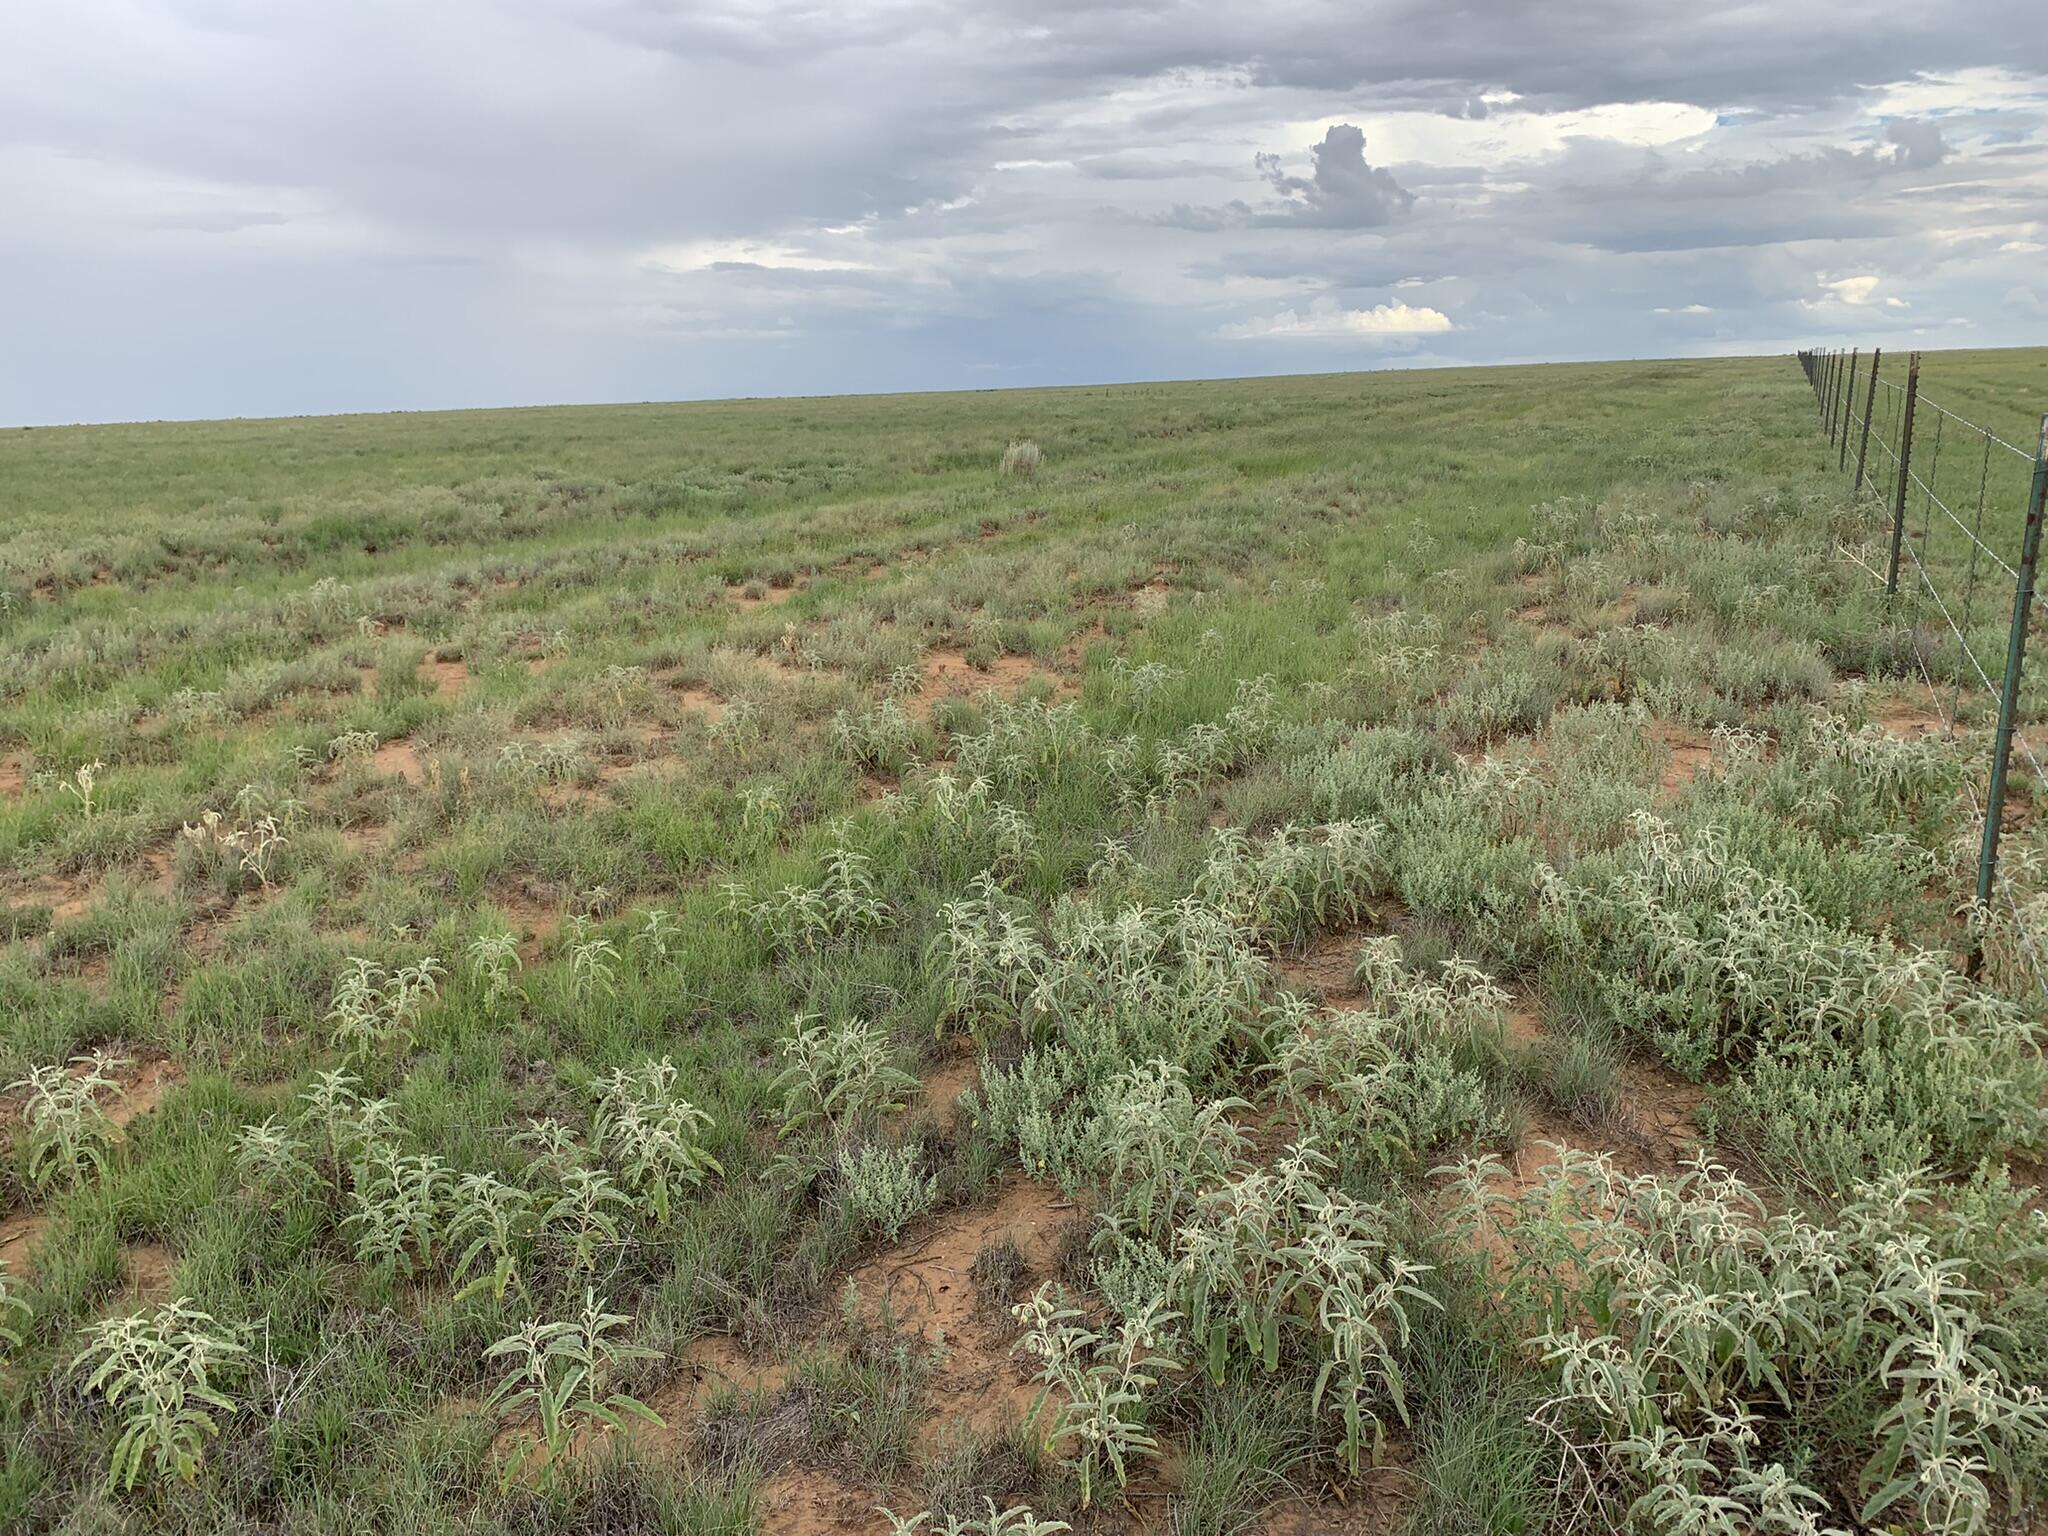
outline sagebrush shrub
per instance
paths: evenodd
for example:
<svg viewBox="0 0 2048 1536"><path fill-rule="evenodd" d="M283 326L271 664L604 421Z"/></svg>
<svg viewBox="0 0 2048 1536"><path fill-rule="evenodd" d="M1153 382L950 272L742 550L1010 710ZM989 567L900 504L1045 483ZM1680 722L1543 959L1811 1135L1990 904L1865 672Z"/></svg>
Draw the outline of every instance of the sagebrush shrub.
<svg viewBox="0 0 2048 1536"><path fill-rule="evenodd" d="M840 1183L849 1208L863 1226L877 1230L892 1243L910 1221L930 1210L937 1199L938 1176L923 1174L919 1148L910 1144L892 1146L870 1144L857 1149L841 1149L837 1158Z"/></svg>

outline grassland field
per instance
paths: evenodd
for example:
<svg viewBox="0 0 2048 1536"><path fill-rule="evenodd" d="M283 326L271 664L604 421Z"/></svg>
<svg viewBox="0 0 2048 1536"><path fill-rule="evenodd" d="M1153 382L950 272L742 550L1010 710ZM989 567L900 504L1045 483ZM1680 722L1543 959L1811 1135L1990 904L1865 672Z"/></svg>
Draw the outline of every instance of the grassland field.
<svg viewBox="0 0 2048 1536"><path fill-rule="evenodd" d="M1330 376L1013 392L0 431L0 1494L6 1532L1170 1533L2027 1532L2048 1506L2048 1239L2041 997L2011 910L1971 913L1987 717L1970 695L1952 734L1941 709L1963 663L1925 596L1883 597L1881 508L1852 497L1793 360L1765 358ZM2048 350L1928 354L1926 393L2022 444L2048 403ZM2048 839L2022 769L2005 837L2019 907L2048 932ZM2010 591L1962 621L2000 646Z"/></svg>

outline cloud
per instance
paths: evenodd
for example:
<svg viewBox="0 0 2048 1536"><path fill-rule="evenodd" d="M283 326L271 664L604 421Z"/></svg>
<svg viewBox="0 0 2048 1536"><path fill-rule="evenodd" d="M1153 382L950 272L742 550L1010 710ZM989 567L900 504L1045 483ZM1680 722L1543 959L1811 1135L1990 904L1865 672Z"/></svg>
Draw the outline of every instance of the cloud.
<svg viewBox="0 0 2048 1536"><path fill-rule="evenodd" d="M1369 164L1364 131L1349 123L1330 126L1321 141L1309 147L1311 173L1305 177L1289 173L1280 154L1263 151L1254 157L1254 166L1273 194L1256 207L1238 198L1216 207L1178 204L1160 216L1160 223L1202 234L1250 226L1337 229L1369 229L1387 225L1409 212L1417 197L1398 183L1387 169Z"/></svg>
<svg viewBox="0 0 2048 1536"><path fill-rule="evenodd" d="M1711 306L1695 302L1676 307L1660 306L1654 308L1652 312L1661 315L1703 316L1715 313Z"/></svg>
<svg viewBox="0 0 2048 1536"><path fill-rule="evenodd" d="M733 240L699 242L650 252L646 260L654 269L678 272L747 269L778 272L853 272L871 270L866 262L802 251L780 243Z"/></svg>
<svg viewBox="0 0 2048 1536"><path fill-rule="evenodd" d="M166 230L178 230L208 234L229 234L249 229L282 225L289 222L283 213L265 210L216 209L167 214L156 220L156 227Z"/></svg>
<svg viewBox="0 0 2048 1536"><path fill-rule="evenodd" d="M2048 41L2032 0L1971 0L1971 26L1863 0L1800 0L1744 11L1629 0L1558 9L1473 0L1307 0L1256 8L1221 0L908 0L826 7L809 0L441 0L435 5L267 6L209 0L72 0L22 9L0 63L0 302L0 422L828 390L1069 381L1327 365L1333 336L1377 343L1386 362L1634 355L1657 349L1789 351L1833 327L1906 332L1923 315L1974 317L2009 341L2048 340L2048 328L2003 295L2043 292L2038 267L2048 216ZM1378 297L1422 301L1450 329L1391 331ZM1861 304L1818 284L1854 273L1880 282Z"/></svg>
<svg viewBox="0 0 2048 1536"><path fill-rule="evenodd" d="M1820 286L1832 298L1844 304L1855 306L1869 303L1882 279L1872 274L1861 274L1845 278L1822 282Z"/></svg>
<svg viewBox="0 0 2048 1536"><path fill-rule="evenodd" d="M1913 170L1927 169L1939 164L1948 156L1949 150L1939 122L1922 119L1900 119L1886 124L1886 140L1893 148L1893 163L1901 168Z"/></svg>
<svg viewBox="0 0 2048 1536"><path fill-rule="evenodd" d="M1371 166L1365 158L1366 138L1362 130L1348 123L1330 126L1321 142L1311 148L1312 174L1307 179L1285 173L1279 155L1260 155L1257 166L1279 198L1281 209L1266 216L1269 222L1297 223L1329 228L1371 228L1385 224L1410 210L1416 197L1399 185L1385 168Z"/></svg>
<svg viewBox="0 0 2048 1536"><path fill-rule="evenodd" d="M1233 340L1378 340L1445 333L1455 328L1448 316L1433 308L1411 306L1401 301L1365 309L1343 309L1332 299L1316 299L1305 311L1287 308L1273 315L1224 325L1217 334Z"/></svg>

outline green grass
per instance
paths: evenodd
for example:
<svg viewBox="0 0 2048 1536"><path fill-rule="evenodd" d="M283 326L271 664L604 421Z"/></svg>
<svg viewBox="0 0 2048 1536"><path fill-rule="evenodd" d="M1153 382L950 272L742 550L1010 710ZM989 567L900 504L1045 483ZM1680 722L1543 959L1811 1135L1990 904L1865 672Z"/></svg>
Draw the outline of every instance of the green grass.
<svg viewBox="0 0 2048 1536"><path fill-rule="evenodd" d="M104 1158L31 1181L33 1128L10 1114L0 1326L0 1527L51 1530L773 1531L820 1498L860 1530L877 1504L965 1520L1017 1502L1082 1529L1238 1531L1331 1489L1412 1532L1609 1530L1737 1501L1736 1530L1807 1508L1843 1527L1901 1471L1919 1480L1871 1521L1962 1533L2039 1508L2043 1470L2025 1389L2048 1379L2047 1267L2016 1215L2043 1144L2038 993L2011 925L1993 927L1978 980L1960 974L1982 736L1920 736L1910 714L1959 664L1929 604L1887 602L1865 568L1876 512L1852 499L1791 359L1734 359L995 393L0 432L0 1082L103 1048L134 1095ZM1585 1154L1669 1197L1694 1146L1739 1170L1870 1309L1855 1340L1828 1332L1839 1305L1750 1371L1729 1367L1717 1328L1648 1350L1671 1296L1571 1285L1647 1206L1586 1207L1546 1170ZM71 1368L86 1328L182 1297L243 1345L190 1472L146 1458L131 1489L106 1481L123 1416ZM586 1290L628 1321L596 1387L650 1403L666 1425L581 1436L555 1476L500 1477L534 1426L490 1409L500 1338L580 1314ZM1129 1481L1019 1427L1034 1372L969 1273L989 1251L1013 1300L1056 1283L1096 1336L1071 1369L1140 1384L1110 1409ZM2048 398L2048 353L1929 354L1927 393L2015 437ZM1628 1433L1561 1367L1565 1334L1624 1340ZM1922 1316L1880 1256L1914 1243L1985 1300ZM2007 860L2023 900L2048 904L2033 784L2022 774ZM774 1388L728 1403L698 1381L707 1340L780 1372ZM1917 1405L1978 1372L1955 1453L1931 1446ZM1938 1334L1961 1372L1909 1391L1884 1354ZM1289 1305L1192 1337L1186 1315L1284 1291ZM665 1057L674 1080L620 1100L610 1074ZM1305 1138L1313 1199L1263 1184ZM349 1047L355 1108L308 1106ZM1708 1254L1669 1284L1748 1295ZM813 1026L861 1024L835 1056L785 1044ZM1869 1188L1913 1173L1942 1199L1875 1203ZM1791 1239L1761 1219L1730 1250L1778 1254ZM1016 441L1042 448L1035 476L999 472ZM392 978L431 959L432 985L401 1001ZM951 1110L916 1081L974 1087ZM385 982L348 1002L353 960Z"/></svg>

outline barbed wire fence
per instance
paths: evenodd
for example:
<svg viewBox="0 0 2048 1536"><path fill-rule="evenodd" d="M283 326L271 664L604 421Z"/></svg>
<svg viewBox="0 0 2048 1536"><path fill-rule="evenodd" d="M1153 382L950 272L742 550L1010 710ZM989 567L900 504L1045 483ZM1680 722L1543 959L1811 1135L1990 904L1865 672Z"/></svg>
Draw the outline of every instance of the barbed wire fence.
<svg viewBox="0 0 2048 1536"><path fill-rule="evenodd" d="M2008 781L2016 753L2038 791L2048 790L2048 772L2023 720L2022 686L2030 631L2048 616L2036 579L2048 482L2048 415L2030 447L2019 446L1920 393L1920 353L1910 352L1903 377L1884 377L1881 349L1813 349L1798 353L1840 470L1850 474L1857 505L1880 516L1885 569L1869 568L1918 626L1925 617L1933 644L1914 644L1915 662L1949 736L1982 723L1993 708L1990 756L1982 781L1966 779L1973 817L1981 820L1971 970L1981 965L1986 935L1998 922L2009 922L2016 950L2044 993L2048 993L2048 903L2022 901L2000 856L2008 809Z"/></svg>

